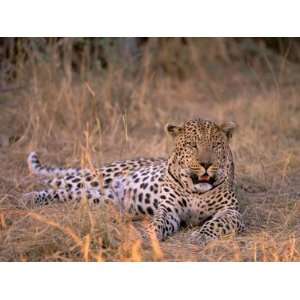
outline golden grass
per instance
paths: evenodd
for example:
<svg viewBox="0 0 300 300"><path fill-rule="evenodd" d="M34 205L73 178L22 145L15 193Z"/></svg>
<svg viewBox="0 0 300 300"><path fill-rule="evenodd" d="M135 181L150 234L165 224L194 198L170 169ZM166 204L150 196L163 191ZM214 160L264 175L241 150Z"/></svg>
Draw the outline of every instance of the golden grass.
<svg viewBox="0 0 300 300"><path fill-rule="evenodd" d="M143 72L134 77L130 76L121 68L112 68L101 75L96 76L87 72L84 78L78 78L67 66L62 76L52 63L33 64L20 75L30 80L26 89L0 95L0 136L15 142L0 147L0 261L253 261L300 261L300 229L300 106L298 85L289 83L291 76L287 69L278 74L274 71L261 74L255 69L254 77L233 68L224 69L222 74L207 74L202 71L182 81L168 77L158 77L144 64ZM204 247L187 243L192 228L184 229L161 244L153 236L148 244L139 239L138 231L143 229L144 224L121 214L113 207L90 208L84 203L78 206L70 205L56 205L49 207L30 209L22 206L20 202L22 193L41 188L27 170L26 157L31 150L37 151L42 161L54 165L95 167L110 161L140 156L167 156L171 146L163 131L164 124L168 122L179 122L196 117L206 117L217 120L233 120L240 124L232 143L236 166L236 181L243 214L248 228L242 235L213 242Z"/></svg>

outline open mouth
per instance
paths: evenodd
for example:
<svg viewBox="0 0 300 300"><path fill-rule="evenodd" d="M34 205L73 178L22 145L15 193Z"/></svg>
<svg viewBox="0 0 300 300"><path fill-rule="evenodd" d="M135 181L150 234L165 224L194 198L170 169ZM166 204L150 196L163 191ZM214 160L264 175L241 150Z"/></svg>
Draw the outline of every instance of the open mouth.
<svg viewBox="0 0 300 300"><path fill-rule="evenodd" d="M192 181L194 185L201 183L208 183L212 185L215 181L216 180L212 177L206 174L203 175L199 177L198 175L194 174L192 174L191 177Z"/></svg>

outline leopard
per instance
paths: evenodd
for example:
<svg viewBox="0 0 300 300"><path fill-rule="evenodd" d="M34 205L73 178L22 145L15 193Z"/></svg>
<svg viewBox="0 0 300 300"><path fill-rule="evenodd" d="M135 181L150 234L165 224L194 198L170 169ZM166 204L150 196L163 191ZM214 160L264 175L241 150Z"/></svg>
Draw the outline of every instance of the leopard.
<svg viewBox="0 0 300 300"><path fill-rule="evenodd" d="M171 138L173 142L173 147L168 158L141 158L117 161L106 164L99 168L68 168L54 167L41 164L35 151L30 153L27 160L29 168L32 173L41 177L49 188L39 191L28 193L26 199L33 205L48 205L52 203L73 201L80 202L84 197L90 205L100 205L106 203L112 203L122 211L136 216L149 217L151 221L147 229L148 234L154 234L159 241L164 241L185 226L195 227L189 239L193 242L204 245L211 241L242 232L245 227L235 190L234 177L234 163L230 144L233 133L237 126L235 122L229 121L221 123L214 121L199 118L186 121L180 125L166 124L165 131Z"/></svg>

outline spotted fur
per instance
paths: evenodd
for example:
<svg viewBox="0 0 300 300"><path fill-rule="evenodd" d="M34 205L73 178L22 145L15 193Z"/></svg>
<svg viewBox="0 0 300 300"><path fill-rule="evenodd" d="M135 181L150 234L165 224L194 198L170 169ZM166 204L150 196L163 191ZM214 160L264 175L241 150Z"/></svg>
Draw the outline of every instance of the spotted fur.
<svg viewBox="0 0 300 300"><path fill-rule="evenodd" d="M175 145L174 149L168 159L148 159L144 158L114 162L96 170L82 169L66 169L42 166L34 152L29 155L28 164L31 171L35 174L49 178L44 182L52 188L42 191L30 193L29 197L35 205L45 205L55 202L63 202L72 200L79 201L83 198L87 199L91 205L96 205L110 201L117 205L122 210L137 215L148 215L152 217L152 222L147 231L154 232L159 240L163 240L177 231L184 224L200 226L192 235L192 240L200 243L204 243L222 236L239 232L244 228L239 211L238 202L234 192L234 167L232 155L229 144L235 125L231 121L220 125L210 121L198 119L185 122L183 126L167 125L166 132L173 137Z"/></svg>

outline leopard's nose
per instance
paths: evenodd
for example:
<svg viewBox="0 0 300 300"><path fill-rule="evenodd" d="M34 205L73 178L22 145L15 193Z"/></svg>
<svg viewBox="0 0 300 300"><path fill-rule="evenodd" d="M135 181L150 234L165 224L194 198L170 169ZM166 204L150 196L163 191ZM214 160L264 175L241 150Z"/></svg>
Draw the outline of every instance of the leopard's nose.
<svg viewBox="0 0 300 300"><path fill-rule="evenodd" d="M212 164L210 161L202 161L201 160L200 165L207 170Z"/></svg>

